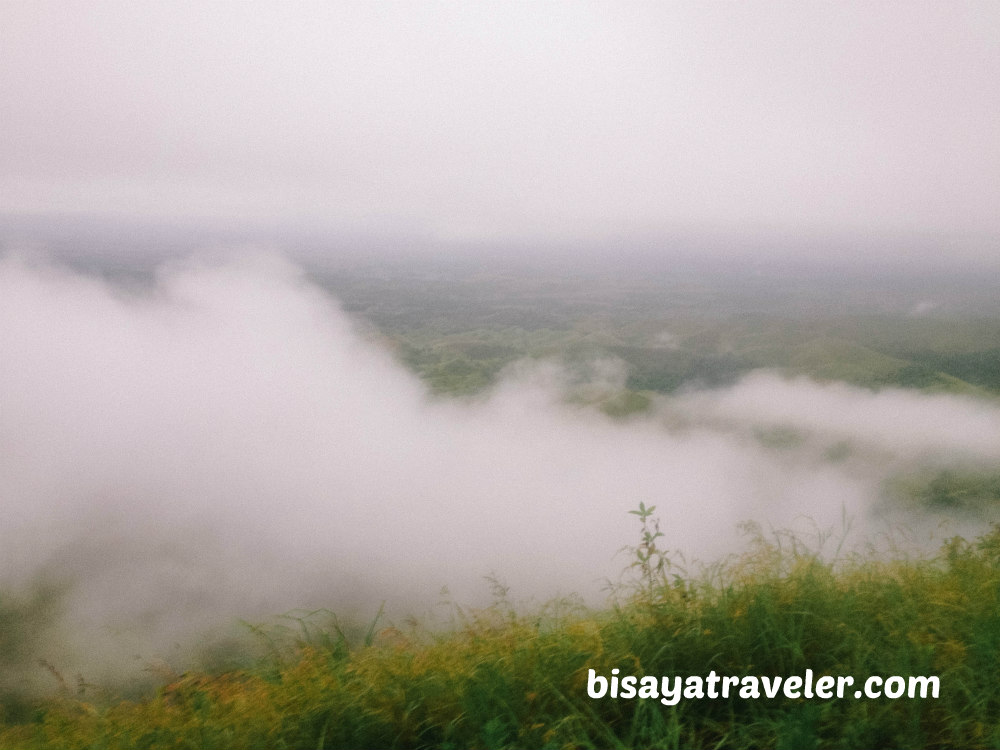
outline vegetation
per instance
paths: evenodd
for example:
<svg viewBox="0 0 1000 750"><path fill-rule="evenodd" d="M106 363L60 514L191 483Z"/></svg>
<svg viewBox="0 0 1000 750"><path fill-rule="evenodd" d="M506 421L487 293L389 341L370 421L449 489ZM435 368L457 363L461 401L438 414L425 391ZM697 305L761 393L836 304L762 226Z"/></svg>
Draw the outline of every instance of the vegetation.
<svg viewBox="0 0 1000 750"><path fill-rule="evenodd" d="M327 612L298 618L299 630L262 629L270 654L254 663L225 672L173 675L147 699L126 701L84 687L21 707L0 730L3 748L214 748L501 747L984 748L1000 746L1000 527L972 543L952 538L932 559L899 556L892 561L846 556L829 560L785 533L765 538L756 529L747 553L690 574L656 544L661 537L650 507L634 511L644 526L627 577L616 589L611 606L598 612L559 601L531 611L518 611L499 585L494 606L482 611L455 610L455 625L442 633L415 625L394 628L378 621L354 638ZM938 699L785 698L686 700L668 707L655 700L588 698L588 668L606 676L616 667L624 675L796 675L811 669L819 676L939 675L941 690Z"/></svg>
<svg viewBox="0 0 1000 750"><path fill-rule="evenodd" d="M642 526L627 572L603 610L561 600L532 608L513 604L499 584L494 606L476 612L455 606L451 625L373 622L356 632L325 611L293 616L294 627L251 627L265 655L181 674L164 673L154 693L128 696L61 675L57 664L40 665L51 677L55 694L41 697L17 690L20 675L38 667L35 647L58 611L59 590L49 586L25 596L0 595L0 747L15 750L149 748L525 748L652 747L675 748L1000 748L1000 527L974 541L952 538L933 557L828 555L784 533L765 536L753 526L747 553L689 570L679 556L658 546L662 537L652 507L634 510ZM718 386L763 367L871 388L899 387L994 396L1000 393L1000 309L990 282L970 280L952 288L899 279L883 288L878 281L737 269L594 275L454 267L446 269L313 270L314 275L439 394L470 397L490 387L510 363L523 358L557 358L572 364L610 357L625 363L626 376L615 388L580 393L576 398L621 419L648 407L652 396L693 384ZM589 669L601 674L679 676L716 674L738 676L845 675L860 682L870 675L938 676L942 691L937 699L785 698L684 700L670 707L652 699L588 698ZM892 479L887 494L944 514L970 513L1000 503L1000 476L990 467L928 468ZM755 437L771 449L795 446L804 438L788 427L761 428ZM846 442L829 448L828 460L843 460L853 448Z"/></svg>
<svg viewBox="0 0 1000 750"><path fill-rule="evenodd" d="M905 501L915 502L922 508L953 513L960 512L974 512L996 506L1000 501L1000 473L971 470L944 469L903 475L893 480L888 488L891 494Z"/></svg>
<svg viewBox="0 0 1000 750"><path fill-rule="evenodd" d="M973 278L956 281L953 288L941 280L843 278L776 269L671 267L648 272L588 273L563 269L502 270L494 265L436 268L424 266L314 272L316 281L331 290L351 313L369 321L396 350L399 357L439 393L466 396L488 388L507 365L522 358L618 358L628 371L622 394L670 393L686 385L713 386L728 385L755 368L769 368L822 380L837 380L872 389L895 387L978 395L1000 394L1000 316L994 288Z"/></svg>

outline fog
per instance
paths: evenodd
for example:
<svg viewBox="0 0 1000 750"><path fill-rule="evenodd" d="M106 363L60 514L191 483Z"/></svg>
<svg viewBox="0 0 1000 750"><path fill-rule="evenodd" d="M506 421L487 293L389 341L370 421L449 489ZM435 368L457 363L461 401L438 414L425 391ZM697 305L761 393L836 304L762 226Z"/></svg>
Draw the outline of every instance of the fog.
<svg viewBox="0 0 1000 750"><path fill-rule="evenodd" d="M785 1L668 3L201 3L39 2L0 5L0 211L8 213L283 221L292 226L323 226L344 234L403 236L428 243L607 243L616 239L719 232L739 237L776 232L823 238L844 233L865 239L903 235L896 258L941 251L996 259L1000 192L1000 5L987 1L802 3Z"/></svg>
<svg viewBox="0 0 1000 750"><path fill-rule="evenodd" d="M425 612L441 600L443 586L458 603L477 605L491 599L486 576L496 575L519 600L577 593L598 604L629 562L618 550L638 540L638 522L626 512L642 502L656 505L668 548L708 562L744 548L738 524L751 519L767 529L838 530L850 518L853 544L904 528L922 534L943 518L900 506L884 490L890 477L926 465L980 467L1000 459L1000 408L992 401L786 380L774 373L755 373L730 388L663 396L649 415L618 422L566 395L617 387L625 381L618 362L596 362L583 375L555 362L522 362L512 367L490 393L469 400L434 397L384 346L278 254L244 251L164 263L151 286L117 286L35 258L11 255L0 260L0 486L5 517L0 533L0 585L16 590L45 580L67 584L60 635L43 648L45 659L100 674L126 668L135 656L172 658L175 646L213 627L307 607L371 616L383 600L394 615ZM988 518L972 515L947 527L975 530ZM794 436L778 444L765 438L776 429Z"/></svg>

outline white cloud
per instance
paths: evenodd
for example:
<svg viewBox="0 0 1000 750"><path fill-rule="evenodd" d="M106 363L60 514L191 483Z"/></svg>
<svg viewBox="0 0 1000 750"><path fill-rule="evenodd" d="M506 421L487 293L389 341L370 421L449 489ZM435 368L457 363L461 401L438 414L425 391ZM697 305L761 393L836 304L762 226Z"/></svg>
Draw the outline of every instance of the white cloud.
<svg viewBox="0 0 1000 750"><path fill-rule="evenodd" d="M23 583L42 572L75 578L66 620L103 668L116 662L107 654L151 653L211 623L311 606L373 611L384 598L401 610L432 605L444 584L463 602L486 596L485 575L495 572L522 598L578 591L595 597L604 578L616 578L627 562L615 553L638 536L634 518L626 514L640 502L657 505L669 546L709 561L738 548L737 522L836 528L845 510L865 533L877 530L881 484L893 469L933 452L976 460L1000 458L1000 411L993 403L899 392L877 393L758 375L725 390L671 397L651 418L621 424L561 400L559 376L547 368L517 371L488 397L474 402L432 400L414 377L361 334L335 304L282 259L263 255L223 263L191 262L163 266L151 291L124 290L50 266L10 258L0 261L0 485L5 511L0 550L5 585ZM801 445L771 449L753 437L755 427L791 426L807 437ZM823 459L823 449L845 439L861 448L840 464ZM594 371L611 383L617 373L600 365Z"/></svg>

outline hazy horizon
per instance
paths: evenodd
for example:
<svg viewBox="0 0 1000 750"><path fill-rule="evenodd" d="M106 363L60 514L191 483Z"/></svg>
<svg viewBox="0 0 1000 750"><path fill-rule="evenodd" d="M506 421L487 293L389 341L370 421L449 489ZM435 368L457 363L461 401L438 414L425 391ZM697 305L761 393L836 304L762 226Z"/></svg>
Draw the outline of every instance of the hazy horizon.
<svg viewBox="0 0 1000 750"><path fill-rule="evenodd" d="M663 245L675 236L702 238L701 254L769 257L770 238L791 238L791 257L880 253L901 262L949 254L956 262L995 263L1000 235L1000 6L993 2L805 4L769 1L749 4L687 3L629 5L586 3L365 4L353 3L232 4L2 3L0 15L0 213L19 216L79 215L178 223L204 221L229 226L274 226L400 245L429 254L453 249L571 253L618 245Z"/></svg>

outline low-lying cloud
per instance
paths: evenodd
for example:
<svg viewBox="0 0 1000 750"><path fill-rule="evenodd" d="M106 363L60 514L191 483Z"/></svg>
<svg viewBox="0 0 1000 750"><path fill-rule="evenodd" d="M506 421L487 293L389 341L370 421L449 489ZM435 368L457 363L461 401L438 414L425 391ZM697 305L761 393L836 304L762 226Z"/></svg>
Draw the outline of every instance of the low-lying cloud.
<svg viewBox="0 0 1000 750"><path fill-rule="evenodd" d="M705 560L739 549L738 522L751 520L774 526L838 527L844 512L868 535L902 520L887 508L883 484L895 473L928 461L979 464L1000 459L1000 410L994 402L889 390L877 393L756 373L731 388L664 397L651 415L622 422L566 401L559 366L547 363L517 366L491 393L477 400L439 400L291 264L274 255L246 254L224 261L180 261L161 267L152 289L127 288L13 256L0 261L0 496L5 514L0 536L0 587L25 587L43 579L68 583L63 640L46 658L84 664L82 653L100 653L102 669L137 653L146 658L217 623L305 607L372 613L384 599L396 612L433 606L444 585L460 603L487 599L486 575L496 574L518 598L578 592L597 600L604 581L617 578L628 561L615 553L638 537L635 519L626 512L641 502L657 505L668 547Z"/></svg>

